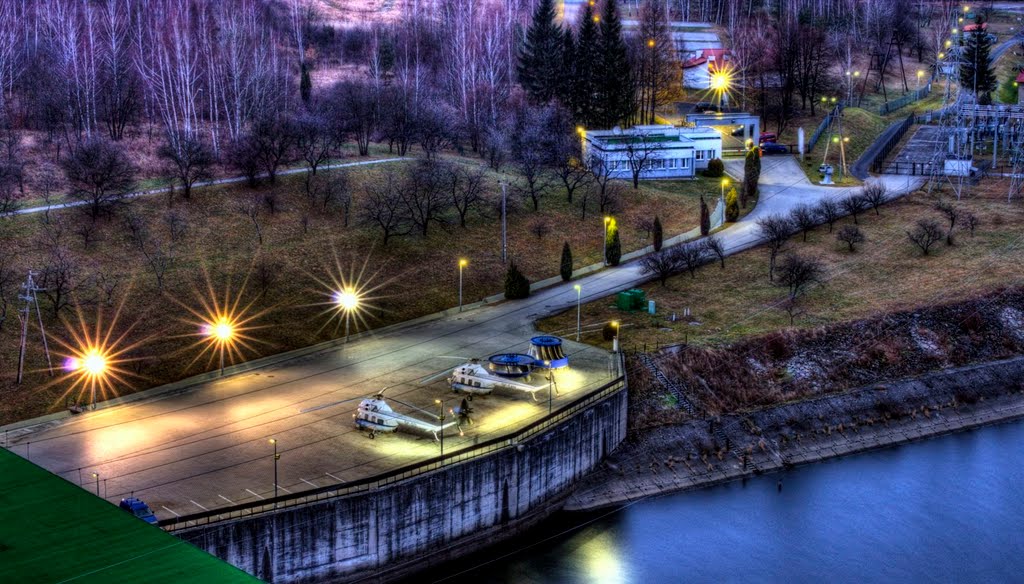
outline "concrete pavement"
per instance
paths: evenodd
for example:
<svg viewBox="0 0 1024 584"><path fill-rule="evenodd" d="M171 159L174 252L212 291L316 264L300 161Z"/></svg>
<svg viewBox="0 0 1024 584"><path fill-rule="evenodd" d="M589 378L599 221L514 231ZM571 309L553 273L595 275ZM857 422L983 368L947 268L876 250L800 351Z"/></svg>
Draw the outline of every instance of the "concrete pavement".
<svg viewBox="0 0 1024 584"><path fill-rule="evenodd" d="M636 261L535 292L529 299L489 305L406 326L394 327L352 342L237 374L73 417L24 427L9 433L7 447L73 482L90 482L94 472L100 475L106 497L112 501L132 493L146 500L161 518L270 497L274 494L272 449L267 440L276 438L280 454L278 487L282 494L369 476L438 455L438 445L430 438L399 434L369 440L355 431L351 418L359 399L389 385L388 396L409 405L400 408L424 417L437 410L433 399L456 400L443 386L444 373L463 358L527 349L535 320L574 307L578 297L573 285L582 286L582 302L598 299L647 281ZM849 195L855 189L813 186L791 156L763 159L759 204L746 218L718 233L730 254L758 245L757 219L775 213L787 213L796 206ZM521 396L494 395L474 400L477 422L463 437L452 431L446 438L446 452L505 433L547 414L547 392L540 391L537 403ZM567 341L573 370L557 374L559 396L551 396L555 408L610 380L607 352ZM894 197L918 184L902 177L881 177ZM742 176L742 161L727 162L731 175Z"/></svg>

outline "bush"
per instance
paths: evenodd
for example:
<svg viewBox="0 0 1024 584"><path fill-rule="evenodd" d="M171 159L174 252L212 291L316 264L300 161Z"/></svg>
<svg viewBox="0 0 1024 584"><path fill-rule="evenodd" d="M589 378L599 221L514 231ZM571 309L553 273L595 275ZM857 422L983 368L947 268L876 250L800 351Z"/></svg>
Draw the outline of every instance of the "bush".
<svg viewBox="0 0 1024 584"><path fill-rule="evenodd" d="M739 203L739 199L737 191L734 187L727 192L725 202L725 220L728 222L735 222L738 220L740 211Z"/></svg>
<svg viewBox="0 0 1024 584"><path fill-rule="evenodd" d="M573 258L569 243L566 241L563 246L560 265L560 275L563 281L568 281L572 278L573 268Z"/></svg>
<svg viewBox="0 0 1024 584"><path fill-rule="evenodd" d="M663 229L659 217L655 216L652 229L653 247L655 251L661 251L663 244Z"/></svg>
<svg viewBox="0 0 1024 584"><path fill-rule="evenodd" d="M602 337L604 341L609 341L613 340L616 335L616 327L610 322L604 325L602 329Z"/></svg>
<svg viewBox="0 0 1024 584"><path fill-rule="evenodd" d="M513 261L510 265L505 277L504 288L504 295L506 299L523 299L529 297L530 293L530 282L519 270Z"/></svg>
<svg viewBox="0 0 1024 584"><path fill-rule="evenodd" d="M725 169L724 162L720 159L716 158L709 161L708 166L703 173L705 177L716 178L721 178L724 174Z"/></svg>
<svg viewBox="0 0 1024 584"><path fill-rule="evenodd" d="M707 204L702 195L700 198L700 232L703 237L710 233L711 220L710 219L710 212Z"/></svg>
<svg viewBox="0 0 1024 584"><path fill-rule="evenodd" d="M613 266L618 266L620 262L622 253L621 250L621 243L619 233L617 226L613 226L609 231L609 240L607 245L606 258L608 265Z"/></svg>

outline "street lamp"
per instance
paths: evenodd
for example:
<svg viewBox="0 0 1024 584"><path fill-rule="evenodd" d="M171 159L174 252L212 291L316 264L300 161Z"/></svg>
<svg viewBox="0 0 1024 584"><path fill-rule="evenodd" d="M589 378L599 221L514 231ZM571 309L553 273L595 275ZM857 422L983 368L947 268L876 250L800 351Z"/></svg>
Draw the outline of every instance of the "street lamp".
<svg viewBox="0 0 1024 584"><path fill-rule="evenodd" d="M435 399L433 402L439 406L439 417L438 415L440 430L439 429L440 441L440 449L441 463L443 466L444 458L444 422L445 418L443 400L439 399Z"/></svg>
<svg viewBox="0 0 1024 584"><path fill-rule="evenodd" d="M463 272L464 268L468 265L468 260L464 259L460 259L458 263L459 271L459 312L462 312L463 308Z"/></svg>
<svg viewBox="0 0 1024 584"><path fill-rule="evenodd" d="M608 266L607 255L607 247L608 231L609 225L612 219L610 216L604 216L604 226L603 249L602 257L603 259L603 265Z"/></svg>
<svg viewBox="0 0 1024 584"><path fill-rule="evenodd" d="M577 284L578 285L573 286L577 293L577 318L576 337L576 341L579 342L581 337L581 286Z"/></svg>
<svg viewBox="0 0 1024 584"><path fill-rule="evenodd" d="M99 482L99 474L94 472L93 471L92 476L95 480L96 497L100 497Z"/></svg>
<svg viewBox="0 0 1024 584"><path fill-rule="evenodd" d="M235 326L227 317L220 317L215 321L206 325L205 328L206 335L216 344L219 355L220 373L223 377L225 365L225 354L229 345L232 343L235 335Z"/></svg>
<svg viewBox="0 0 1024 584"><path fill-rule="evenodd" d="M273 446L274 452L273 456L274 466L274 508L277 508L278 486L278 461L280 458L276 439L272 438L268 441Z"/></svg>
<svg viewBox="0 0 1024 584"><path fill-rule="evenodd" d="M921 85L921 81L924 74L924 70L918 70L916 74L917 78L917 89L919 90Z"/></svg>
<svg viewBox="0 0 1024 584"><path fill-rule="evenodd" d="M548 374L547 379L549 382L549 416L553 410L553 397L554 375L554 371L551 367L551 361L544 361L545 366L548 370Z"/></svg>
<svg viewBox="0 0 1024 584"><path fill-rule="evenodd" d="M720 196L722 204L724 205L724 191L725 187L729 184L729 179L727 178L723 178L721 182L721 194Z"/></svg>
<svg viewBox="0 0 1024 584"><path fill-rule="evenodd" d="M620 323L617 321L612 321L611 324L615 331L615 334L613 338L613 352L619 352L621 347L620 338Z"/></svg>
<svg viewBox="0 0 1024 584"><path fill-rule="evenodd" d="M350 332L350 319L353 311L358 307L360 299L357 293L352 288L348 288L335 292L334 301L337 307L345 313L345 332L346 344L349 340Z"/></svg>

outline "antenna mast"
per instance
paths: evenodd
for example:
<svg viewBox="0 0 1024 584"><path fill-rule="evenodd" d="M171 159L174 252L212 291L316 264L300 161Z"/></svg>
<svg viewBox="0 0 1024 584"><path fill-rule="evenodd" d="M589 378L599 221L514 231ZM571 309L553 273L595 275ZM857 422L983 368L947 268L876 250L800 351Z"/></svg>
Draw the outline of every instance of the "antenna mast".
<svg viewBox="0 0 1024 584"><path fill-rule="evenodd" d="M34 305L43 346L47 361L50 377L54 374L52 362L37 296L37 292L46 289L38 287L35 281L36 272L30 270L26 281L22 286L22 294L19 295L19 299L25 302L24 307L17 312L22 326L19 350L19 357L17 379L18 385L23 381L24 364L27 347L28 327L33 305Z"/></svg>

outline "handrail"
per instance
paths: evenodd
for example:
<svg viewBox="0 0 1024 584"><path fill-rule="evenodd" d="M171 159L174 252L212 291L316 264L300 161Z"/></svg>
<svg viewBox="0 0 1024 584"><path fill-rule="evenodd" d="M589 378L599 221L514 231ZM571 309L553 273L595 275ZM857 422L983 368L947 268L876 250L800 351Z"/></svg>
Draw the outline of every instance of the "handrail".
<svg viewBox="0 0 1024 584"><path fill-rule="evenodd" d="M570 403L514 432L440 456L435 457L380 474L349 482L335 484L249 503L243 503L221 508L160 520L157 525L166 530L171 531L209 524L356 493L367 491L398 482L447 466L482 456L512 446L563 421L585 408L617 392L625 385L625 375L623 371L618 377ZM620 372L625 369L620 362Z"/></svg>

